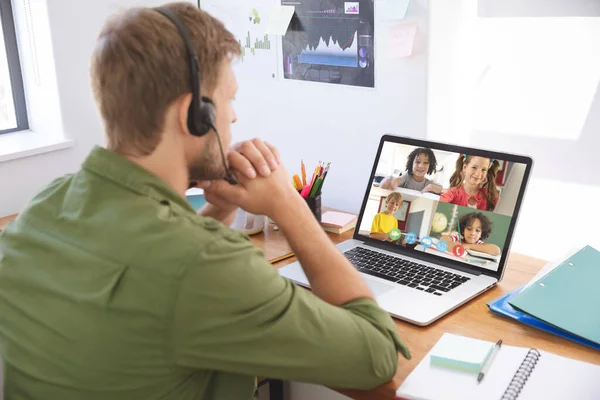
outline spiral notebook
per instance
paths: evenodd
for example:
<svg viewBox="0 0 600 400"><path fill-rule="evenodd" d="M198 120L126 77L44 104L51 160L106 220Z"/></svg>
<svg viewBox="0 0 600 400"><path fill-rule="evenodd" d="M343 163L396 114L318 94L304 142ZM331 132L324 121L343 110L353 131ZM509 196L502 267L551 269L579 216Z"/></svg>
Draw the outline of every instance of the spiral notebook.
<svg viewBox="0 0 600 400"><path fill-rule="evenodd" d="M398 389L396 394L400 399L423 400L478 400L483 399L520 400L557 399L600 400L600 366L582 362L535 349L506 345L502 345L488 372L481 383L477 384L477 373L471 373L438 366L431 363L431 353L436 351L436 346L444 346L446 341L456 341L456 336L446 333L442 337ZM475 339L460 336L466 343Z"/></svg>

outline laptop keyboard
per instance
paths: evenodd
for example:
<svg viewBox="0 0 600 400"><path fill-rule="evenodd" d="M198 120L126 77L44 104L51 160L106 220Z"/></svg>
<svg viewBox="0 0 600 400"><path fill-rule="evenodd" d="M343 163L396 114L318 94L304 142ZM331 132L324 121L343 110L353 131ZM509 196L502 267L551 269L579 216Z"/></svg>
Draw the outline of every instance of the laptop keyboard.
<svg viewBox="0 0 600 400"><path fill-rule="evenodd" d="M391 256L364 248L357 247L344 253L351 263L357 268L359 272L377 277L437 296L440 296L468 281L470 278L414 262Z"/></svg>

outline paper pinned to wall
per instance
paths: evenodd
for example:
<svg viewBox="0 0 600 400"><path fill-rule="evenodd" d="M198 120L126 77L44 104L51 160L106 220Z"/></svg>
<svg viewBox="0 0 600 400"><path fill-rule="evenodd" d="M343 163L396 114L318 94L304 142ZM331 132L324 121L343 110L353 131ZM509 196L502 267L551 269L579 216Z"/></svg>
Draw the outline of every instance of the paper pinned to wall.
<svg viewBox="0 0 600 400"><path fill-rule="evenodd" d="M275 36L267 34L267 26L270 20L269 16L273 2L272 0L254 0L250 2L246 0L201 0L202 9L223 22L228 30L233 33L240 46L241 53L239 59L235 60L233 66L236 76L242 80L271 80L278 78L279 66L277 55L277 42Z"/></svg>
<svg viewBox="0 0 600 400"><path fill-rule="evenodd" d="M295 11L295 6L284 6L275 4L277 5L273 5L270 16L269 24L267 30L267 34L276 35L285 35L291 20Z"/></svg>
<svg viewBox="0 0 600 400"><path fill-rule="evenodd" d="M378 17L382 20L400 20L405 18L409 5L411 0L378 0L376 4Z"/></svg>
<svg viewBox="0 0 600 400"><path fill-rule="evenodd" d="M396 59L408 57L412 55L416 36L418 29L418 25L415 21L410 23L397 23L391 26L388 33L388 58L392 59Z"/></svg>

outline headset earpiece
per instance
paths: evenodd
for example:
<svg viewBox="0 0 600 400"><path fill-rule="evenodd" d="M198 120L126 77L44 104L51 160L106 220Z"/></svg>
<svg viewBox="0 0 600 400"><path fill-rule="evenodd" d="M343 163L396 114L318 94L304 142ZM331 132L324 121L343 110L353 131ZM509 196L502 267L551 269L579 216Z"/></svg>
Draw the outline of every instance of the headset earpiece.
<svg viewBox="0 0 600 400"><path fill-rule="evenodd" d="M154 9L169 19L177 28L183 40L189 59L189 64L192 95L192 99L188 113L188 129L193 136L202 136L208 133L214 126L216 111L213 103L209 98L201 96L201 80L199 66L199 61L193 49L192 42L188 32L183 22L168 9L162 7Z"/></svg>
<svg viewBox="0 0 600 400"><path fill-rule="evenodd" d="M188 127L191 133L196 136L200 136L204 135L214 128L214 123L216 116L216 109L212 100L206 97L201 97L199 102L195 103L193 98L188 115ZM189 125L193 123L193 127Z"/></svg>

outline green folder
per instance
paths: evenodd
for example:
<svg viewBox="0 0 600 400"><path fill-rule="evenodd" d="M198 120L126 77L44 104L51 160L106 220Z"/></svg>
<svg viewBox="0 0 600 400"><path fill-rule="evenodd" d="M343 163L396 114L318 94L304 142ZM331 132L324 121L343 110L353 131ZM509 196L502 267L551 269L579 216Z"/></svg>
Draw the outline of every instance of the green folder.
<svg viewBox="0 0 600 400"><path fill-rule="evenodd" d="M590 246L586 246L564 261L557 267L509 301L512 306L536 318L544 321L566 331L600 344L600 252Z"/></svg>

